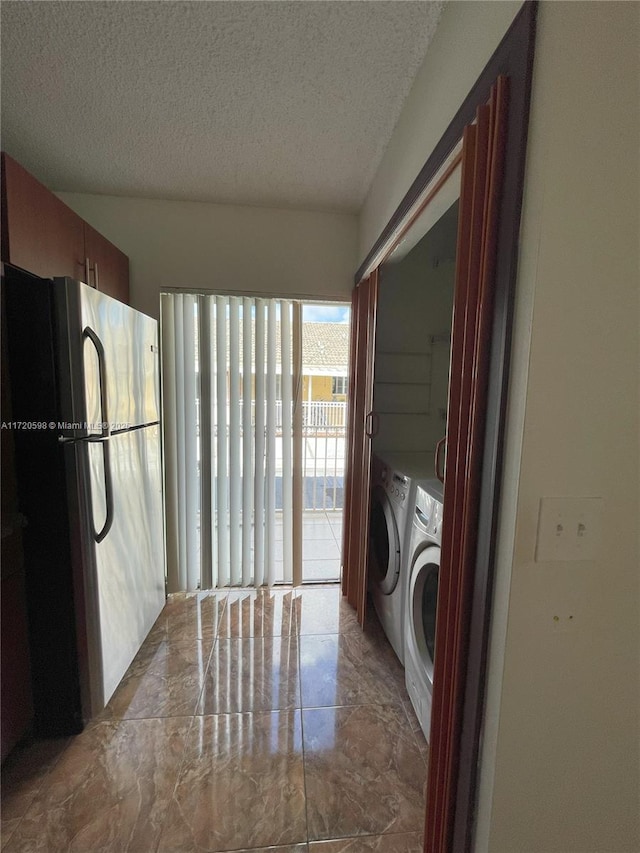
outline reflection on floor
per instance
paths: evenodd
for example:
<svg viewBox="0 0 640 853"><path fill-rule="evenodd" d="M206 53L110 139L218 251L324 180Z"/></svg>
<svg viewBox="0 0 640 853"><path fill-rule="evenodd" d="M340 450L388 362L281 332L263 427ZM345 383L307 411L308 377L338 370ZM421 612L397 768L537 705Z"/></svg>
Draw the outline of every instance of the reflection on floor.
<svg viewBox="0 0 640 853"><path fill-rule="evenodd" d="M2 770L2 851L21 851L132 851L136 853L210 851L246 851L280 853L417 853L422 850L427 748L405 692L403 672L372 613L363 634L337 586L267 591L234 591L172 597L103 715L80 735L65 741L34 743L11 756Z"/></svg>

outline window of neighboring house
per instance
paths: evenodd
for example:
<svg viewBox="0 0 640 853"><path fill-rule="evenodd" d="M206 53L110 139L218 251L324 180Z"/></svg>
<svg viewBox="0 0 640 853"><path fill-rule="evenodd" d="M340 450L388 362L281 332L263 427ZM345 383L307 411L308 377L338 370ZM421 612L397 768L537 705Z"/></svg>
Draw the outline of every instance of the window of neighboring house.
<svg viewBox="0 0 640 853"><path fill-rule="evenodd" d="M341 376L336 377L332 377L332 395L347 395L347 377Z"/></svg>

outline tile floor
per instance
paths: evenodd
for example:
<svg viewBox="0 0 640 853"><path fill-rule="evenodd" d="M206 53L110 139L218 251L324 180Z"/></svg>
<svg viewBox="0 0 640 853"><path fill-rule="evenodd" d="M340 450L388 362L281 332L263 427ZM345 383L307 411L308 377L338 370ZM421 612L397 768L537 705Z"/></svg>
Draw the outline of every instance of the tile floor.
<svg viewBox="0 0 640 853"><path fill-rule="evenodd" d="M422 850L427 748L404 689L404 674L372 612L363 634L337 586L267 591L234 591L172 597L102 716L78 736L62 741L37 742L18 751L4 763L2 783L2 850L87 853L129 851L136 853L195 853L201 851L252 851L256 853L417 853Z"/></svg>
<svg viewBox="0 0 640 853"><path fill-rule="evenodd" d="M326 583L339 580L341 571L342 519L342 511L331 511L318 510L303 512L303 552L302 575L304 582ZM282 541L276 541L276 577L282 580ZM276 539L282 539L282 522L276 521Z"/></svg>

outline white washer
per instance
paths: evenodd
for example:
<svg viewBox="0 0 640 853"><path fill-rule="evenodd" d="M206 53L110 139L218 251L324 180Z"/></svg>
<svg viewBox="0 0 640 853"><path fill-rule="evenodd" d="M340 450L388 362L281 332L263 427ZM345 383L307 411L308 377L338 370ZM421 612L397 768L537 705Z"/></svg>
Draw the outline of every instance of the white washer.
<svg viewBox="0 0 640 853"><path fill-rule="evenodd" d="M425 472L433 468L433 454L400 452L396 453L374 454L372 461L372 485L370 509L369 542L369 587L375 608L382 626L399 660L404 664L404 614L406 594L406 548L417 481L425 478Z"/></svg>
<svg viewBox="0 0 640 853"><path fill-rule="evenodd" d="M430 480L417 485L412 511L412 520L408 540L404 646L405 680L407 690L425 737L429 742L432 701L438 584L443 506L442 484L437 480Z"/></svg>

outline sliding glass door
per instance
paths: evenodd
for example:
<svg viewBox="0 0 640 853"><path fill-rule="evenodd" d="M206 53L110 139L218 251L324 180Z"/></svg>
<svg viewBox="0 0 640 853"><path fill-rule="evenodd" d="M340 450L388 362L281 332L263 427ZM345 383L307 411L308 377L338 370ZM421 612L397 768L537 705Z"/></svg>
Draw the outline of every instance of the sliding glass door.
<svg viewBox="0 0 640 853"><path fill-rule="evenodd" d="M340 542L348 372L349 306L344 304L256 297L175 292L161 295L168 580L170 592L225 587L338 581L340 577Z"/></svg>
<svg viewBox="0 0 640 853"><path fill-rule="evenodd" d="M294 347L294 323L299 323L300 311L292 300L213 295L170 293L161 296L162 318L164 430L166 493L168 581L169 592L228 586L255 586L299 582L294 566L300 566L301 536L295 535L294 490L301 474L294 478L294 421L299 420L300 396L300 346Z"/></svg>

